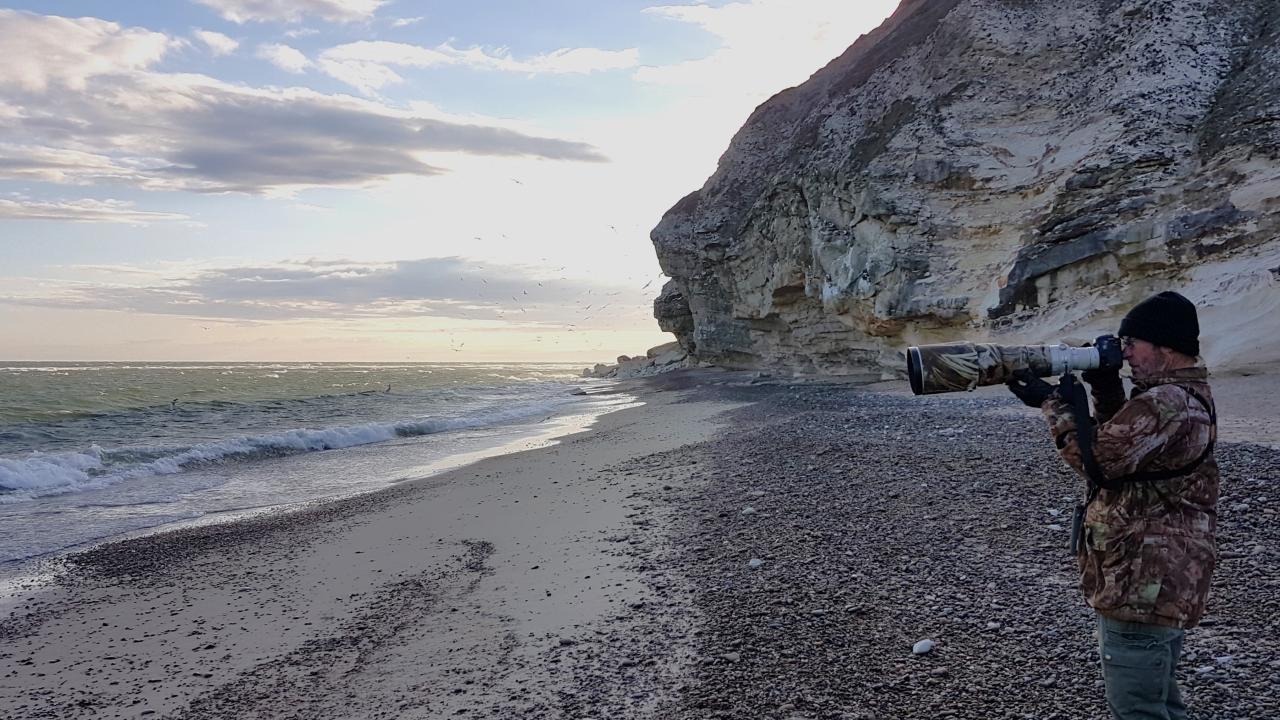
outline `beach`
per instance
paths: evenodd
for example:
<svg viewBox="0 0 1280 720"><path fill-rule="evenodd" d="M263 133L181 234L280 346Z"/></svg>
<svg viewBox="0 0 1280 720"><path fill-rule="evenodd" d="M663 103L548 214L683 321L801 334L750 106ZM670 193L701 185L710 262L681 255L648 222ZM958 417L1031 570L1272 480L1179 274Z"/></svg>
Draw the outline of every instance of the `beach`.
<svg viewBox="0 0 1280 720"><path fill-rule="evenodd" d="M343 500L112 542L66 558L52 584L14 600L0 624L0 718L1098 718L1105 712L1089 611L1079 596L1065 528L1081 485L1058 459L1040 418L996 387L969 394L913 398L897 383L861 387L833 382L794 382L746 373L684 371L617 386L643 403L601 416L591 427L547 446L511 453ZM1221 560L1205 625L1189 633L1179 677L1197 718L1273 718L1280 714L1280 545L1277 431L1266 405L1274 384L1268 376L1215 379L1224 433L1216 454L1224 472L1219 532ZM929 652L912 652L921 639L933 642Z"/></svg>

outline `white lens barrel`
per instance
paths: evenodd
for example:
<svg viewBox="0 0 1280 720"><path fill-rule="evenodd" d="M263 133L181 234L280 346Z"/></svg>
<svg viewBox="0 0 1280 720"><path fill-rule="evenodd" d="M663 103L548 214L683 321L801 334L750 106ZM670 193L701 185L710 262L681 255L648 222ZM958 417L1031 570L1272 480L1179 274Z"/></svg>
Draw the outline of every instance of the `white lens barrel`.
<svg viewBox="0 0 1280 720"><path fill-rule="evenodd" d="M1076 347L1062 344L1048 346L1051 365L1053 370L1053 374L1063 374L1070 370L1088 370L1097 368L1100 364L1100 357L1096 348L1090 347Z"/></svg>

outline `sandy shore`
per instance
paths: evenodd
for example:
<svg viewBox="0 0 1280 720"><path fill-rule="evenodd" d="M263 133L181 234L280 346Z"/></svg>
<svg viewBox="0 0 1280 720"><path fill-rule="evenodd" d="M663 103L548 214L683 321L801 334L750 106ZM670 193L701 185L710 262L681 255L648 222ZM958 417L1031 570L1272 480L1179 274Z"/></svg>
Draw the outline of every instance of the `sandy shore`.
<svg viewBox="0 0 1280 720"><path fill-rule="evenodd" d="M952 397L912 398L896 387L775 384L735 373L662 376L637 385L647 404L605 416L598 425L555 446L500 457L370 495L293 513L155 535L111 545L77 556L63 584L29 599L0 624L0 717L43 718L707 718L1079 718L1104 714L1087 610L1077 595L1062 524L1079 488L1053 452L1038 418L996 389ZM1274 382L1245 378L1215 382L1226 433L1218 454L1224 471L1221 535L1223 556L1208 625L1189 635L1183 685L1198 718L1280 717L1280 491L1280 451L1255 442L1280 438L1268 408ZM912 643L933 639L935 651L914 656Z"/></svg>
<svg viewBox="0 0 1280 720"><path fill-rule="evenodd" d="M553 704L537 654L647 600L649 590L638 573L624 570L626 540L639 506L634 493L684 480L678 468L658 473L635 473L628 461L709 437L717 427L711 419L733 405L721 403L674 403L675 393L658 393L643 406L605 416L587 433L569 436L556 446L482 460L465 468L362 497L299 512L134 539L79 555L65 584L24 602L0 628L0 717L47 718L114 717L441 717L514 699L523 705Z"/></svg>

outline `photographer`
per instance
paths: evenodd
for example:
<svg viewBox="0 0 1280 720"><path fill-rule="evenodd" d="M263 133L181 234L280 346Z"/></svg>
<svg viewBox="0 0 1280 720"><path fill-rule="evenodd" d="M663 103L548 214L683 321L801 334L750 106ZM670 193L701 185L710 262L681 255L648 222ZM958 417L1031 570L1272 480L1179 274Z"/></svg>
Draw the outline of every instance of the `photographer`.
<svg viewBox="0 0 1280 720"><path fill-rule="evenodd" d="M1084 511L1078 558L1082 593L1096 612L1106 696L1112 715L1119 720L1146 718L1177 719L1187 716L1174 676L1186 629L1197 626L1204 612L1215 560L1215 526L1220 474L1212 453L1217 423L1205 367L1199 363L1199 328L1195 305L1175 292L1162 292L1135 306L1123 319L1118 333L1123 343L1123 356L1132 370L1133 392L1127 402L1118 369L1085 371L1082 378L1090 385L1096 413L1092 453L1082 452L1072 403L1053 386L1030 374L1021 374L1007 385L1025 404L1042 409L1063 459L1088 479L1089 495Z"/></svg>

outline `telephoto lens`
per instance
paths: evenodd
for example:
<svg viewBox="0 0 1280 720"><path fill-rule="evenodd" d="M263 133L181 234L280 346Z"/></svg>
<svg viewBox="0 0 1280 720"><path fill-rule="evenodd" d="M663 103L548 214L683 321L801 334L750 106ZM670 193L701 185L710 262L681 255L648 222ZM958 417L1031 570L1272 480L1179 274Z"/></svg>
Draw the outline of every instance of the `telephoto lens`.
<svg viewBox="0 0 1280 720"><path fill-rule="evenodd" d="M933 394L974 390L978 387L1005 383L1019 370L1028 370L1040 377L1058 375L1075 370L1081 371L1099 368L1119 368L1123 361L1119 340L1111 335L1099 336L1092 346L1077 347L1065 344L1020 346L965 342L912 346L906 351L908 378L914 395Z"/></svg>

